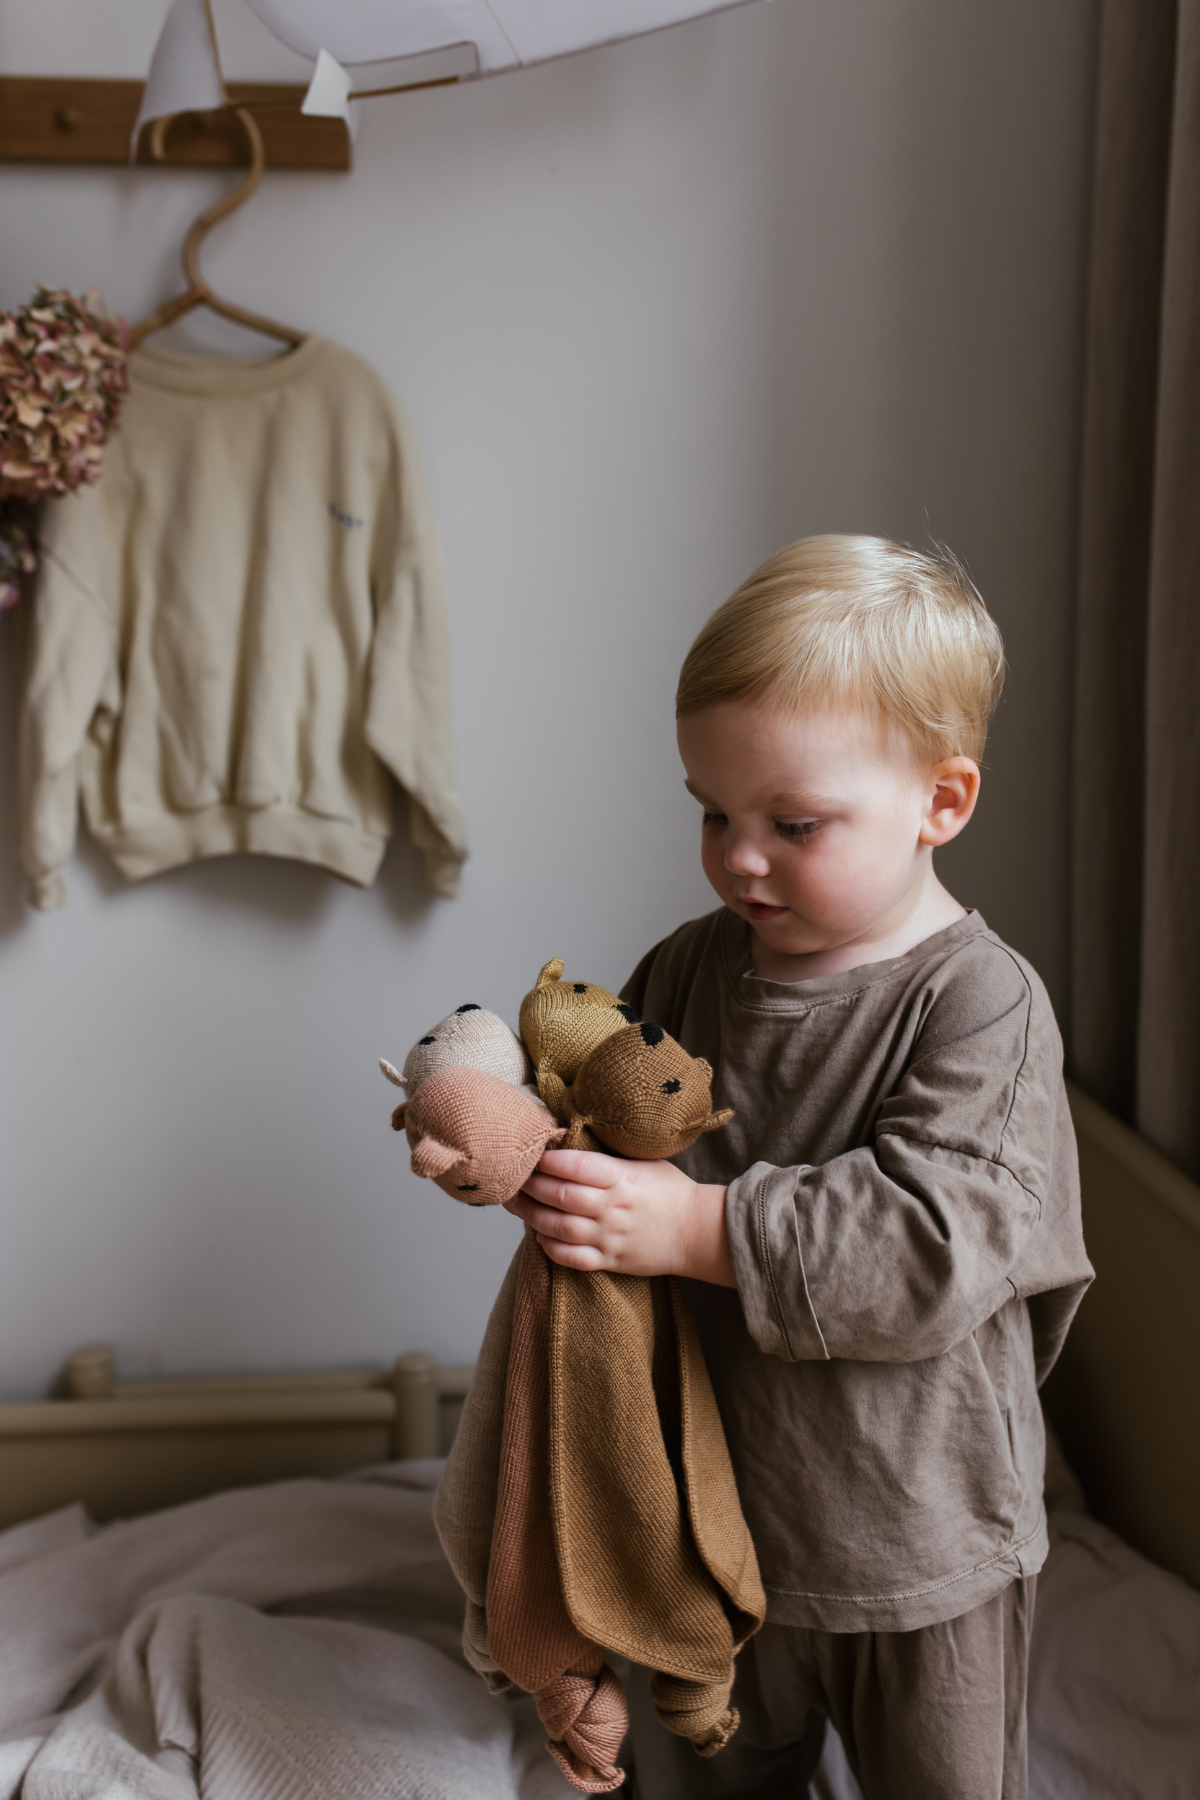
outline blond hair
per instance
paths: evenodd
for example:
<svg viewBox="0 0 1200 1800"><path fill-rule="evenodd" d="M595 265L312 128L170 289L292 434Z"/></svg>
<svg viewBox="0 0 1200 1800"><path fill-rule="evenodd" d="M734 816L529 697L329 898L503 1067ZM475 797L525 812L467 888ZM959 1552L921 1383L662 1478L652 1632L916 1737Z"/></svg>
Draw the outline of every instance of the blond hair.
<svg viewBox="0 0 1200 1800"><path fill-rule="evenodd" d="M784 712L849 705L905 737L922 762L932 765L958 755L981 759L990 718L1001 692L1005 669L1002 638L976 589L953 554L939 546L927 554L882 538L828 533L795 541L769 559L713 614L692 645L682 667L676 697L677 717L721 701L757 700Z"/></svg>

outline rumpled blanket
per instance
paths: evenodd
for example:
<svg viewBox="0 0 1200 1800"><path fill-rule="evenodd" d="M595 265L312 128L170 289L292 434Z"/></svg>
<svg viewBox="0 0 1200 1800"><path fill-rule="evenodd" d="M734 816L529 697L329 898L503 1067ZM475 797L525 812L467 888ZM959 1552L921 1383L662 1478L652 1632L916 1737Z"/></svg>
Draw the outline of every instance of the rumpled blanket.
<svg viewBox="0 0 1200 1800"><path fill-rule="evenodd" d="M379 1800L559 1800L572 1791L542 1753L543 1735L529 1700L489 1697L461 1660L462 1598L437 1544L429 1512L440 1463L389 1465L347 1481L299 1480L236 1491L97 1530L77 1506L0 1534L0 1800Z"/></svg>

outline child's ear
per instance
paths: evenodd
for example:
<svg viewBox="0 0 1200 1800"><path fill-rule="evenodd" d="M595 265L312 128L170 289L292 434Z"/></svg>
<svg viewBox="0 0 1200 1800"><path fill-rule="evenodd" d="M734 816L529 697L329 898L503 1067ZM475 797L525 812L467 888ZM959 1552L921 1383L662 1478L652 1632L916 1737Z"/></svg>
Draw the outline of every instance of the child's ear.
<svg viewBox="0 0 1200 1800"><path fill-rule="evenodd" d="M930 805L918 835L919 842L935 847L948 843L961 832L972 816L979 795L981 776L978 764L968 757L957 756L936 764L930 775L931 790Z"/></svg>
<svg viewBox="0 0 1200 1800"><path fill-rule="evenodd" d="M411 1167L418 1176L435 1179L444 1174L456 1164L465 1160L462 1152L444 1144L432 1136L422 1137L412 1151Z"/></svg>

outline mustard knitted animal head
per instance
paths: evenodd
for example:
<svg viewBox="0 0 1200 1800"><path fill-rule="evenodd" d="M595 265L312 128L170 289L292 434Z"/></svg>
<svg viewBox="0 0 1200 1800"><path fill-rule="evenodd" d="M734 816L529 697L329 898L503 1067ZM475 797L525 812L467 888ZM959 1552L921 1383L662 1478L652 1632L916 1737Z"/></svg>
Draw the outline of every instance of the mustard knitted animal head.
<svg viewBox="0 0 1200 1800"><path fill-rule="evenodd" d="M412 1100L425 1079L441 1068L463 1066L484 1070L501 1080L519 1086L532 1080L532 1069L520 1039L498 1015L469 1002L431 1028L409 1052L401 1074L387 1061L380 1058L381 1071Z"/></svg>
<svg viewBox="0 0 1200 1800"><path fill-rule="evenodd" d="M702 1058L693 1058L655 1022L643 1021L623 1027L603 1041L584 1062L565 1101L569 1125L564 1148L594 1148L598 1145L632 1159L655 1160L678 1154L703 1133L718 1128L734 1116L731 1109L712 1111L710 1064Z"/></svg>
<svg viewBox="0 0 1200 1800"><path fill-rule="evenodd" d="M556 958L544 965L534 988L522 1000L519 1018L521 1036L536 1068L539 1094L559 1119L565 1119L566 1091L587 1057L608 1037L638 1018L635 1010L595 983L561 981L564 963Z"/></svg>
<svg viewBox="0 0 1200 1800"><path fill-rule="evenodd" d="M393 1127L406 1130L411 1152L411 1166L417 1175L430 1178L449 1196L473 1205L501 1204L517 1195L546 1148L560 1144L564 1134L547 1108L524 1089L476 1068L450 1067L436 1071L422 1082L415 1098L400 1105L393 1116Z"/></svg>

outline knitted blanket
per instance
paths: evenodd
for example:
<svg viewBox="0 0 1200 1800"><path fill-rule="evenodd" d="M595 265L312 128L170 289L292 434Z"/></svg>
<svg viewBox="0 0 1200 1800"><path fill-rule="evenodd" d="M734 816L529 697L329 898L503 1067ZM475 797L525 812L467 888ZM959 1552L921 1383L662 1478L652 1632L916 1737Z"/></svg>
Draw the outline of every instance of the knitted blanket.
<svg viewBox="0 0 1200 1800"><path fill-rule="evenodd" d="M739 1721L729 1702L735 1653L765 1617L765 1600L703 1355L675 1281L573 1271L551 1264L528 1232L493 1309L471 1393L435 1507L437 1532L468 1599L464 1646L468 1661L498 1690L513 1682L533 1693L550 1738L548 1748L573 1785L585 1792L608 1792L621 1784L614 1758L627 1724L623 1696L603 1657L608 1650L655 1671L654 1696L661 1722L711 1756L728 1741Z"/></svg>

